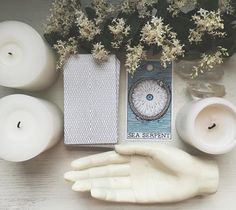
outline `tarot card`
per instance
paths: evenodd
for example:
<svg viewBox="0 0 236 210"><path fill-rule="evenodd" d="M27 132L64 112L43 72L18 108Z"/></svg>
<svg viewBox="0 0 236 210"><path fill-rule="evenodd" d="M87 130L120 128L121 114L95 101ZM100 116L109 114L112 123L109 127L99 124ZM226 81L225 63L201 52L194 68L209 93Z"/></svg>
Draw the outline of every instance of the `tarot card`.
<svg viewBox="0 0 236 210"><path fill-rule="evenodd" d="M115 55L111 55L108 61L101 64L96 63L91 54L81 54L78 56L71 56L66 63L64 73L64 108L65 136L64 141L66 145L76 145L99 146L112 145L117 143L118 137L118 106L120 63Z"/></svg>
<svg viewBox="0 0 236 210"><path fill-rule="evenodd" d="M130 75L127 75L127 112L126 129L127 127L126 138L128 140L171 140L172 95L172 64L167 66L167 68L161 67L160 61L154 60L143 60L140 66L137 70L134 76Z"/></svg>

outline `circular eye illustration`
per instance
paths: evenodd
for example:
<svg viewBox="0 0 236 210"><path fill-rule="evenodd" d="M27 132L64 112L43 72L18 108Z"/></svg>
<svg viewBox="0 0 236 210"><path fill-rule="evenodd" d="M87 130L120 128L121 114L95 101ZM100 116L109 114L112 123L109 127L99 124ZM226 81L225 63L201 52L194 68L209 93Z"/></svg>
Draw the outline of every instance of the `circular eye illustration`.
<svg viewBox="0 0 236 210"><path fill-rule="evenodd" d="M148 72L149 71L153 71L154 70L154 66L152 64L148 64L146 68Z"/></svg>
<svg viewBox="0 0 236 210"><path fill-rule="evenodd" d="M158 119L163 116L166 112L169 106L171 98L171 94L169 89L165 82L161 80L150 78L145 78L139 80L131 86L129 93L129 102L131 109L134 113L138 117L143 120L154 120Z"/></svg>

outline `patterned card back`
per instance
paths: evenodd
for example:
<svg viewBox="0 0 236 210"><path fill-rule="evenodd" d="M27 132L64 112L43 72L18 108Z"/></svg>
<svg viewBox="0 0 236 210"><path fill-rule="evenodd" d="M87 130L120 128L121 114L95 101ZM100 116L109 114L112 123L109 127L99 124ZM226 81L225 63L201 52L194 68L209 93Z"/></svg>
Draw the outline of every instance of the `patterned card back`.
<svg viewBox="0 0 236 210"><path fill-rule="evenodd" d="M65 135L64 142L68 145L101 145L116 144L118 139L118 109L119 83L120 61L113 55L111 55L108 62L98 64L90 54L81 54L79 55L70 57L65 65L64 74L64 107Z"/></svg>

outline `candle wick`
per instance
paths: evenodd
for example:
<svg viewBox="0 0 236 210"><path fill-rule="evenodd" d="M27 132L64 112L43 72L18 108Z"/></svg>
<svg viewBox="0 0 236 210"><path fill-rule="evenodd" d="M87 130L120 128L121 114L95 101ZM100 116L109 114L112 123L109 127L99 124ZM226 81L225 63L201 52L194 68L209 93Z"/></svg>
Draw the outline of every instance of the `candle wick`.
<svg viewBox="0 0 236 210"><path fill-rule="evenodd" d="M215 126L216 128L216 124L214 122L213 125L208 127L209 130L214 128Z"/></svg>
<svg viewBox="0 0 236 210"><path fill-rule="evenodd" d="M17 125L17 128L21 128L20 127L21 122L19 121Z"/></svg>
<svg viewBox="0 0 236 210"><path fill-rule="evenodd" d="M8 55L14 55L10 52L8 52Z"/></svg>

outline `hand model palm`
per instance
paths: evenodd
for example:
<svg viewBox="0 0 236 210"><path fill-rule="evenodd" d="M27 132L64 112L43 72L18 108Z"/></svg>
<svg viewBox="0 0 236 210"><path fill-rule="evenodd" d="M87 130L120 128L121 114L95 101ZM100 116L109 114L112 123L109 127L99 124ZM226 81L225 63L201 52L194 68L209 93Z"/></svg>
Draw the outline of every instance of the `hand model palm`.
<svg viewBox="0 0 236 210"><path fill-rule="evenodd" d="M121 202L153 203L174 202L183 200L199 194L209 193L213 193L216 189L218 181L218 171L216 165L211 162L203 163L203 161L180 150L168 147L150 147L137 145L131 146L117 146L116 151L108 152L76 160L72 162L72 168L76 171L66 172L65 179L76 183L71 188L76 191L91 191L91 195L98 199L110 201ZM203 178L202 175L202 169L204 173L211 171L209 176L213 178L208 184L209 186L202 185Z"/></svg>

